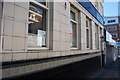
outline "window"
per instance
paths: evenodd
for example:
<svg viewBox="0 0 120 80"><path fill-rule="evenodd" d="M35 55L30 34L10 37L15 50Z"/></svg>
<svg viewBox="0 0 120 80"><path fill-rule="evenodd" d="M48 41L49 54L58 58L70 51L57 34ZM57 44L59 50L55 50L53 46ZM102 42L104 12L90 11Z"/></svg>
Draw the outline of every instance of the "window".
<svg viewBox="0 0 120 80"><path fill-rule="evenodd" d="M95 1L95 6L98 11L98 3L99 2Z"/></svg>
<svg viewBox="0 0 120 80"><path fill-rule="evenodd" d="M117 27L115 26L110 26L109 28L108 26L108 31L116 31L117 29Z"/></svg>
<svg viewBox="0 0 120 80"><path fill-rule="evenodd" d="M77 23L78 25L77 19L78 13L75 9L71 7L70 16L70 29L71 43L71 48L77 48Z"/></svg>
<svg viewBox="0 0 120 80"><path fill-rule="evenodd" d="M86 27L88 27L88 20L86 20Z"/></svg>
<svg viewBox="0 0 120 80"><path fill-rule="evenodd" d="M90 33L91 21L87 16L86 19L86 40L87 48L90 48Z"/></svg>
<svg viewBox="0 0 120 80"><path fill-rule="evenodd" d="M105 24L105 21L103 21L103 24Z"/></svg>
<svg viewBox="0 0 120 80"><path fill-rule="evenodd" d="M90 30L86 29L86 36L87 44L87 48L89 48L89 31Z"/></svg>
<svg viewBox="0 0 120 80"><path fill-rule="evenodd" d="M46 5L46 0L34 0L41 4Z"/></svg>
<svg viewBox="0 0 120 80"><path fill-rule="evenodd" d="M73 20L75 20L75 14L72 10L70 13L70 18Z"/></svg>
<svg viewBox="0 0 120 80"><path fill-rule="evenodd" d="M114 38L118 37L118 34L116 33L111 33L112 37Z"/></svg>
<svg viewBox="0 0 120 80"><path fill-rule="evenodd" d="M96 49L99 49L99 36L98 25L96 23L96 25L95 29L96 27L95 32L95 43Z"/></svg>
<svg viewBox="0 0 120 80"><path fill-rule="evenodd" d="M107 27L104 27L105 30L107 30Z"/></svg>
<svg viewBox="0 0 120 80"><path fill-rule="evenodd" d="M117 21L116 20L109 20L108 23L112 23Z"/></svg>
<svg viewBox="0 0 120 80"><path fill-rule="evenodd" d="M29 10L29 18L28 22L29 20L28 33L28 48L38 48L47 47L47 34L46 19L46 10L40 6L33 3L30 3Z"/></svg>

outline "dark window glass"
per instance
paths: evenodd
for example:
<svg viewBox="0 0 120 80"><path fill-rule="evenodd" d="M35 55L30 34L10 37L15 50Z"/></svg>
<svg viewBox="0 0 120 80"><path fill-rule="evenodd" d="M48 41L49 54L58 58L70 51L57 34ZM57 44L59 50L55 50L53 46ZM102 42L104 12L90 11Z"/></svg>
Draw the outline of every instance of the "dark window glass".
<svg viewBox="0 0 120 80"><path fill-rule="evenodd" d="M70 13L70 18L73 20L75 20L75 14L72 10Z"/></svg>
<svg viewBox="0 0 120 80"><path fill-rule="evenodd" d="M111 21L108 21L109 24Z"/></svg>
<svg viewBox="0 0 120 80"><path fill-rule="evenodd" d="M116 20L109 20L108 23L112 23L117 21Z"/></svg>
<svg viewBox="0 0 120 80"><path fill-rule="evenodd" d="M88 27L88 21L86 19L86 27Z"/></svg>
<svg viewBox="0 0 120 80"><path fill-rule="evenodd" d="M90 30L86 29L86 38L87 44L87 48L89 48L89 31Z"/></svg>
<svg viewBox="0 0 120 80"><path fill-rule="evenodd" d="M112 37L115 37L113 38L118 37L118 34L116 33L111 33Z"/></svg>

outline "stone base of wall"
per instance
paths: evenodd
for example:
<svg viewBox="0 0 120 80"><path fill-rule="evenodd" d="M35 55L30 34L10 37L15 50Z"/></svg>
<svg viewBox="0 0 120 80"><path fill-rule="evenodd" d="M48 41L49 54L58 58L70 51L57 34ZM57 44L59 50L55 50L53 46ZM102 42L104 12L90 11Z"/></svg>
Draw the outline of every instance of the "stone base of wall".
<svg viewBox="0 0 120 80"><path fill-rule="evenodd" d="M100 53L100 50L77 50L63 51L55 51L49 50L46 50L42 51L34 51L20 52L16 51L18 52L5 52L7 51L3 52L2 51L2 55L1 53L0 56L2 56L2 58L0 58L0 62L8 62L17 61L24 60L39 59L47 58L56 57L64 56L75 55L81 54L92 53Z"/></svg>
<svg viewBox="0 0 120 80"><path fill-rule="evenodd" d="M61 66L68 64L69 64L79 61L91 58L98 56L100 56L100 53L98 52L94 52L90 53L85 53L70 55L60 56L45 58L37 59L21 60L17 61L3 62L2 69L2 78L6 78L11 77L23 75L36 72L38 71L42 71L44 70L53 68Z"/></svg>
<svg viewBox="0 0 120 80"><path fill-rule="evenodd" d="M101 61L100 57L94 57L92 58L80 61L75 62L70 64L65 65L50 69L38 72L33 73L26 75L24 75L15 77L13 78L17 80L19 79L23 79L21 80L25 79L27 80L34 79L38 80L38 79L42 80L41 79L45 80L43 79L72 79L70 78L74 79L78 79L80 78L80 80L81 80L81 78L89 78L95 77L93 76L96 75L96 72L101 69Z"/></svg>

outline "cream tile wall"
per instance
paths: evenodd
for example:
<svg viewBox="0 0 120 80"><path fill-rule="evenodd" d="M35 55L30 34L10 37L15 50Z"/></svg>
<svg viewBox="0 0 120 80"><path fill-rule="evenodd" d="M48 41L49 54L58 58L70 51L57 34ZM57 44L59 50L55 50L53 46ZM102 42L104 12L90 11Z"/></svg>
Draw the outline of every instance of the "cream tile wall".
<svg viewBox="0 0 120 80"><path fill-rule="evenodd" d="M3 11L2 3L0 0L0 54L2 51L2 11L3 13L2 9Z"/></svg>
<svg viewBox="0 0 120 80"><path fill-rule="evenodd" d="M80 15L81 13L81 50L85 50L86 48L86 15L81 12Z"/></svg>
<svg viewBox="0 0 120 80"><path fill-rule="evenodd" d="M54 20L53 24L54 22L53 31L53 50L55 51L59 51L70 50L70 43L69 45L70 41L70 34L68 33L70 33L69 29L69 25L70 21L69 23L70 13L69 14L70 10L70 3L68 2L66 2L67 6L66 10L65 7L65 3L63 2L55 2L54 5L54 11L53 9L54 13L54 18L53 22Z"/></svg>
<svg viewBox="0 0 120 80"><path fill-rule="evenodd" d="M92 20L92 36L93 34L92 39L92 44L93 50L96 49L95 44L95 24Z"/></svg>
<svg viewBox="0 0 120 80"><path fill-rule="evenodd" d="M3 49L9 51L7 50L12 51L12 45L13 41L12 43L13 39L13 38L8 36L4 36L4 43L3 41L4 46Z"/></svg>
<svg viewBox="0 0 120 80"><path fill-rule="evenodd" d="M27 3L13 2L11 3L4 3L4 13L5 13L3 17L3 23L4 21L3 28L4 26L3 33L4 33L3 40L3 51L10 51L10 53L15 51L16 52L23 52L27 53L27 39L28 23L27 23L29 8L29 4ZM57 2L48 4L49 6L49 31L49 44L50 50L57 51L69 51L71 50L70 46L70 3L68 2L66 0L66 10L65 7L65 2ZM71 4L77 6L78 10L80 10L82 11L78 11L79 15L78 20L78 49L81 50L87 50L86 47L86 14L92 21L93 19L92 24L92 46L94 50L95 48L95 23L98 24L98 23L90 14L86 13L84 13L86 12L80 9L83 9L77 3L75 4ZM48 53L49 51L44 52L46 53L37 53L35 54L31 52L29 54L25 55L26 57L26 59L32 59L41 58L52 57L59 56L62 54L52 53ZM9 6L11 10L10 13L11 14L8 14L7 10ZM74 52L71 54L79 54L78 52ZM24 58L22 57L24 56L20 56L21 57L20 59ZM62 53L66 55L68 54L66 53ZM13 60L17 60L15 57ZM13 54L16 56L19 56L17 55ZM89 17L90 16L92 17ZM1 40L2 42L2 39Z"/></svg>
<svg viewBox="0 0 120 80"><path fill-rule="evenodd" d="M27 2L5 2L3 8L3 14L4 12L3 19L3 33L4 35L3 44L4 42L3 47L3 51L26 51L27 48L26 47L27 43L26 45L27 33L28 29L27 28L28 17L29 7L29 3Z"/></svg>
<svg viewBox="0 0 120 80"><path fill-rule="evenodd" d="M14 26L13 28L14 22L15 21L11 18L5 18L4 21L4 31L3 31L5 36L12 36L13 34L13 30Z"/></svg>
<svg viewBox="0 0 120 80"><path fill-rule="evenodd" d="M79 12L78 25L78 46L79 50L70 50L70 3L66 1L66 3L67 5L65 10L65 2L61 2L57 3L58 2L48 4L49 6L49 31L50 29L49 35L50 39L49 40L49 44L50 50L36 51L27 51L27 41L28 21L29 3L15 2L8 3L4 3L4 7L3 24L4 29L3 30L3 35L0 31L0 48L2 48L2 40L1 33L3 36L3 51L6 51L2 53L2 60L0 60L2 62L13 61L26 60L35 59L48 58L55 57L72 55L79 54L99 52L99 50L90 50L86 50L86 14L84 10L82 13L81 6L77 7L79 11L80 9L81 11ZM30 64L25 66L3 69L3 77L8 77L16 75L21 75L19 74L27 73L44 69L58 66L76 61L78 61L82 59L85 59L85 57L89 57L98 56L98 54L94 54L96 55L91 55L83 57L66 59L64 60L60 60L52 62L37 64ZM92 45L93 49L95 49L95 22L96 24L95 19L92 23ZM77 2L75 5L78 6ZM90 17L91 19L92 20L92 17ZM2 31L1 27L0 30ZM91 16L90 13L89 16Z"/></svg>
<svg viewBox="0 0 120 80"><path fill-rule="evenodd" d="M4 8L3 6L4 12L4 17L8 17L13 18L14 16L14 7L15 7L14 3L10 3L6 2L5 4L4 2Z"/></svg>

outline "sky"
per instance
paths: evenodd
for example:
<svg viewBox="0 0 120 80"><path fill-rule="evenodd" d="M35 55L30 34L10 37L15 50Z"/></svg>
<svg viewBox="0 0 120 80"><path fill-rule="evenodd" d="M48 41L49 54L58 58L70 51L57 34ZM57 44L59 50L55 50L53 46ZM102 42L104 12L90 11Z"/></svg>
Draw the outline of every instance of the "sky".
<svg viewBox="0 0 120 80"><path fill-rule="evenodd" d="M120 1L120 0L105 0L103 4L104 8L104 16L118 16L118 1Z"/></svg>

